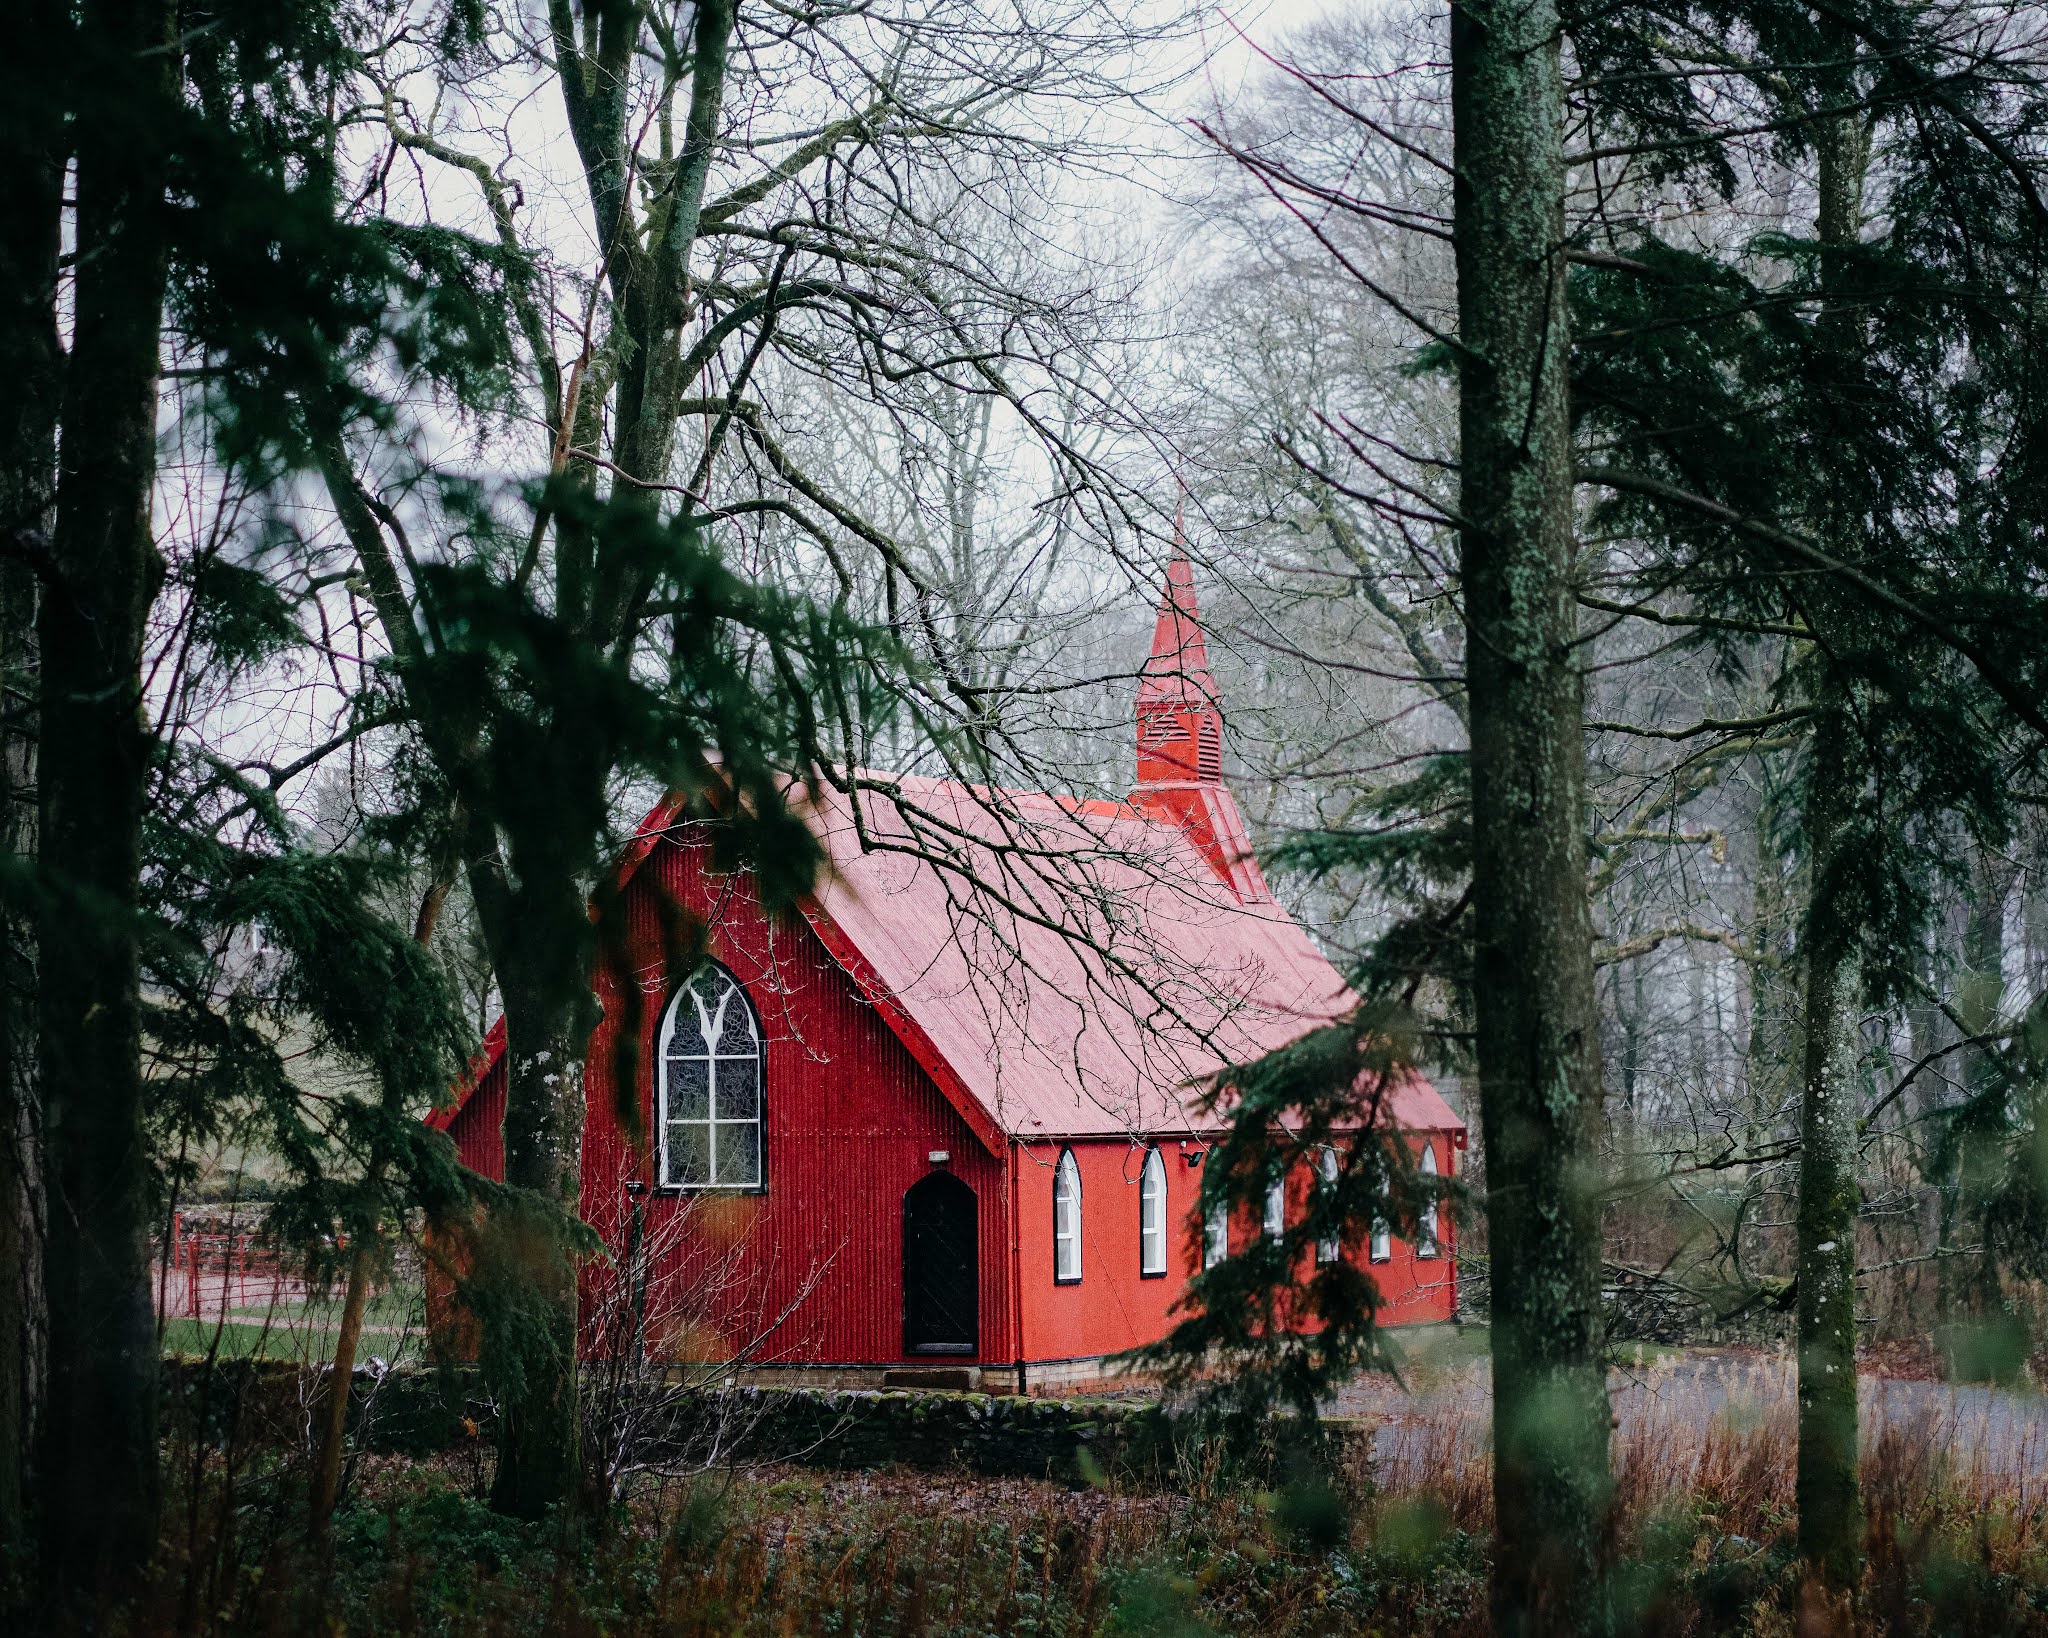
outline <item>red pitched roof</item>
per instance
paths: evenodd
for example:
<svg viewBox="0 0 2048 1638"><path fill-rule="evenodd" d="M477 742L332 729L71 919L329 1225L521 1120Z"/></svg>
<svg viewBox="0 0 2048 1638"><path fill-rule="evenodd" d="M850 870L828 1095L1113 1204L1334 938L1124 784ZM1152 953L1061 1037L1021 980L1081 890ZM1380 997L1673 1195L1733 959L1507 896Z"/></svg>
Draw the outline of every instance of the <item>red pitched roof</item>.
<svg viewBox="0 0 2048 1638"><path fill-rule="evenodd" d="M1270 1052L1346 1012L1355 998L1295 920L1268 898L1242 903L1178 827L1117 803L1073 803L1036 793L993 792L959 783L904 777L894 797L864 791L858 827L849 798L829 792L812 814L829 870L805 910L822 941L990 1148L1004 1139L1161 1134L1215 1130L1220 1122L1193 1107L1203 1085L1220 1067ZM1391 1123L1407 1130L1462 1130L1463 1124L1424 1078L1409 1076L1392 1090ZM676 806L664 802L646 817L620 874L628 877L675 821ZM502 1049L503 1028L494 1030L471 1086Z"/></svg>
<svg viewBox="0 0 2048 1638"><path fill-rule="evenodd" d="M1038 793L992 793L952 782L903 778L899 800L864 793L865 850L847 798L831 795L817 820L834 875L816 893L818 915L846 940L996 1128L1019 1137L1141 1134L1216 1128L1192 1107L1203 1083L1224 1065L1266 1054L1348 1011L1356 998L1299 925L1269 898L1243 903L1178 827L1124 806L1071 804ZM1410 1129L1457 1129L1463 1125L1426 1081L1414 1076L1394 1091L1393 1121Z"/></svg>
<svg viewBox="0 0 2048 1638"><path fill-rule="evenodd" d="M1216 767L1148 757L1141 725L1139 785L1128 802L1079 801L906 776L852 800L828 790L810 816L827 854L827 875L804 910L823 944L990 1148L1007 1138L1151 1135L1217 1128L1194 1105L1217 1070L1264 1055L1345 1014L1356 1002L1339 974L1270 893L1251 855L1242 815ZM1139 715L1169 713L1173 733L1221 732L1217 697L1186 554L1176 551L1161 598L1154 643L1139 686ZM1419 1074L1395 1086L1387 1116L1403 1129L1463 1131L1463 1124ZM644 818L617 871L621 887L677 822L681 803L671 797ZM501 1024L460 1096L466 1096L504 1046Z"/></svg>

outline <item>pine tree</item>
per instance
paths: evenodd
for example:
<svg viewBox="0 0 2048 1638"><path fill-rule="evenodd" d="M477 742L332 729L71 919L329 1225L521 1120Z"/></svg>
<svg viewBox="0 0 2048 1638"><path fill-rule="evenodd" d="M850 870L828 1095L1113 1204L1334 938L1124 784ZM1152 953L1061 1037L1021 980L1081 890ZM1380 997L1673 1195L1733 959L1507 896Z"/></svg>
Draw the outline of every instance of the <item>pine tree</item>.
<svg viewBox="0 0 2048 1638"><path fill-rule="evenodd" d="M1412 1059L1414 1006L1425 985L1441 985L1472 1026L1491 1253L1496 1521L1493 1615L1500 1631L1577 1632L1597 1607L1609 1480L1599 1260L1601 1076L1587 870L1565 268L1565 89L1555 7L1462 5L1451 12L1452 242L1457 264L1458 333L1435 341L1423 362L1454 371L1459 384L1458 568L1465 614L1463 686L1422 664L1469 728L1469 754L1440 757L1369 805L1365 832L1306 836L1282 848L1276 863L1316 874L1363 871L1409 909L1356 975L1365 1003L1349 1022L1224 1076L1234 1129L1203 1175L1205 1211L1250 1204L1272 1172L1327 1145L1341 1149L1340 1169L1301 1227L1210 1269L1196 1284L1197 1309L1152 1356L1183 1381L1218 1356L1230 1370L1213 1392L1249 1412L1281 1400L1306 1417L1354 1368L1384 1361L1371 1279L1339 1258L1298 1288L1295 1276L1312 1236L1355 1242L1380 1217L1410 1230L1444 1185L1412 1176L1384 1135L1386 1091Z"/></svg>
<svg viewBox="0 0 2048 1638"><path fill-rule="evenodd" d="M1474 1053L1485 1154L1492 1299L1496 1548L1492 1610L1499 1632L1577 1631L1594 1602L1608 1484L1608 1423L1601 1330L1598 1154L1602 1090L1586 876L1583 712L1578 650L1564 245L1564 99L1557 14L1546 6L1459 6L1452 17L1452 104L1456 172L1454 230L1459 282L1460 572L1465 594L1470 751Z"/></svg>
<svg viewBox="0 0 2048 1638"><path fill-rule="evenodd" d="M1813 1570L1837 1588L1853 1579L1860 1538L1855 1480L1854 1269L1862 1005L1905 995L1933 881L1959 867L1958 836L1994 844L2011 820L2006 769L2040 754L2036 368L2042 212L2029 141L2044 106L2023 46L1963 13L1899 7L1565 6L1558 22L1575 64L1572 110L1597 209L1524 238L1572 265L1569 320L1548 332L1568 352L1577 484L1590 533L1628 545L1591 565L1523 564L1518 590L1573 595L1603 629L1637 616L1706 649L1777 696L1755 721L1701 724L1722 743L1697 759L1696 793L1742 748L1783 760L1772 786L1808 887L1797 945L1808 1193L1801 1215L1803 1545ZM1511 291L1466 301L1467 201L1509 176L1531 212L1548 185L1515 168L1530 152L1527 136L1510 154L1456 162L1453 240L1461 256L1461 334L1434 339L1423 361L1460 370L1459 500L1443 501L1427 460L1411 483L1388 477L1397 444L1339 439L1390 493L1344 488L1394 527L1459 531L1474 757L1445 757L1362 803L1357 827L1295 838L1274 862L1375 884L1407 913L1361 964L1357 1040L1232 1071L1240 1113L1214 1199L1245 1198L1257 1167L1234 1159L1368 1116L1374 1084L1369 1038L1399 1058L1405 1002L1447 1002L1452 1029L1478 1021L1482 1124L1488 1121L1487 1015L1504 991L1485 967L1481 688L1519 648L1480 624L1491 610L1473 507L1504 467L1471 420L1486 358L1464 328L1518 322ZM1533 1620L1592 1621L1600 1486L1597 1178L1550 1175L1487 1132L1485 1161L1494 1312L1535 1299L1572 1341L1569 1407L1550 1431L1580 1430L1583 1461L1558 1464L1584 1486L1544 1525L1575 1595ZM1374 1358L1372 1294L1347 1295L1319 1273L1292 1305L1323 1328L1293 1344L1260 1336L1296 1264L1212 1270L1176 1343L1241 1363L1240 1396L1260 1373L1303 1407L1350 1363ZM1759 130L1779 163L1821 167L1821 199L1808 225L1714 248L1660 230L1658 205L1669 196L1718 229L1757 178ZM1278 194L1387 223L1397 207L1303 174L1270 142L1238 156ZM1398 1225L1419 1196L1380 1155L1364 1155L1358 1191L1341 1182L1318 1232L1369 1222L1387 1180ZM1541 1245L1579 1272L1585 1307L1531 1286L1519 1263ZM1596 1064L1587 1062L1587 1097L1558 1097L1581 1156L1598 1152ZM1541 402L1528 399L1505 447L1528 470L1548 448ZM1462 145L1472 116L1456 49L1485 11L1458 7L1453 27L1453 119ZM1503 1514L1503 1587L1529 1586L1513 1511ZM1524 696L1514 719L1540 738L1566 711ZM1533 1006L1545 992L1525 961L1504 996ZM1512 1197L1528 1178L1546 1224L1521 1223ZM1533 804L1524 799L1559 845L1577 823ZM1515 1415L1503 1401L1496 1453L1506 1469ZM1381 300L1368 269L1343 266ZM1361 142L1386 134L1361 113ZM1546 983L1570 964L1532 964Z"/></svg>
<svg viewBox="0 0 2048 1638"><path fill-rule="evenodd" d="M160 333L167 279L165 142L179 88L174 7L157 0L105 0L85 6L66 84L95 93L75 128L78 270L71 344L65 367L56 520L37 628L41 665L38 839L44 910L38 930L38 1055L48 1159L49 1386L39 1485L42 1537L54 1582L77 1598L97 1598L135 1583L154 1545L157 1491L157 1344L148 1283L149 1159L144 1130L138 932L141 833L149 756L141 699L142 630L159 563L150 537Z"/></svg>
<svg viewBox="0 0 2048 1638"><path fill-rule="evenodd" d="M55 492L62 353L56 319L65 143L58 71L65 13L55 0L36 0L18 20L14 49L0 68L0 145L12 158L0 184L0 371L13 383L0 433L0 675L0 811L8 873L0 901L0 1539L27 1542L33 1455L43 1387L47 1310L43 1295L44 1225L41 1098L36 1070L34 926L26 908L35 852L37 669L35 631L40 569L48 558Z"/></svg>
<svg viewBox="0 0 2048 1638"><path fill-rule="evenodd" d="M1682 85L1690 68L1744 80L1791 152L1810 157L1817 176L1810 234L1764 234L1722 256L1675 249L1647 228L1579 280L1578 400L1586 433L1625 453L1582 474L1608 495L1596 515L1658 544L1637 605L1721 648L1729 665L1776 665L1782 706L1801 724L1797 812L1808 903L1800 932L1802 1100L1797 1265L1800 1541L1809 1569L1838 1594L1855 1587L1862 1544L1856 1439L1855 1306L1862 1008L1908 997L1934 878L1966 869L1962 837L1995 844L2010 827L2009 770L2041 755L2034 637L2043 627L2033 529L2038 410L2028 376L2036 349L2042 210L2020 137L2042 106L2037 70L1997 45L1975 56L1939 10L1786 8L1697 17L1693 45L1636 57L1634 83ZM1710 110L1679 100L1621 110L1624 124L1677 175L1708 174L1732 189L1738 165ZM1645 13L1607 15L1616 36L1648 27Z"/></svg>

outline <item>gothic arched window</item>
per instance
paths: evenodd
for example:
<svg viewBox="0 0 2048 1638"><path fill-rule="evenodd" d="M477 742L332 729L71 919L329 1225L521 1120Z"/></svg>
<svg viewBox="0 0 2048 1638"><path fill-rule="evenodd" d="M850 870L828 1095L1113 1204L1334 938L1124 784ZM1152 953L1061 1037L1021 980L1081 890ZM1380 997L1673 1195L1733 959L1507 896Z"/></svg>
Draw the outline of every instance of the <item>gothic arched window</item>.
<svg viewBox="0 0 2048 1638"><path fill-rule="evenodd" d="M1163 1157L1157 1146L1148 1149L1141 1174L1140 1196L1141 1216L1140 1229L1141 1277L1159 1277L1166 1275L1168 1258L1167 1239L1167 1171Z"/></svg>
<svg viewBox="0 0 2048 1638"><path fill-rule="evenodd" d="M1078 1166L1071 1149L1063 1149L1056 1164L1054 1176L1054 1226L1055 1282L1063 1284L1078 1282L1082 1276L1081 1231L1082 1191Z"/></svg>
<svg viewBox="0 0 2048 1638"><path fill-rule="evenodd" d="M1266 1236L1276 1238L1284 1234L1286 1222L1286 1178L1284 1172L1269 1181L1265 1196L1262 1226Z"/></svg>
<svg viewBox="0 0 2048 1638"><path fill-rule="evenodd" d="M1433 1195L1420 1216L1420 1233L1416 1251L1417 1257L1430 1258L1438 1256L1438 1204ZM1425 1177L1433 1179L1440 1175L1433 1142L1425 1142L1420 1158L1419 1171Z"/></svg>
<svg viewBox="0 0 2048 1638"><path fill-rule="evenodd" d="M657 1038L657 1123L661 1187L679 1189L724 1188L756 1191L763 1186L763 1129L765 1058L758 1018L738 981L723 966L708 961L675 993L663 1015Z"/></svg>
<svg viewBox="0 0 2048 1638"><path fill-rule="evenodd" d="M1336 1192L1340 1167L1339 1158L1334 1148L1325 1145L1319 1149L1316 1159L1316 1169L1321 1200L1327 1210ZM1316 1255L1318 1263L1332 1263L1339 1259L1342 1249L1340 1236L1332 1234L1318 1239Z"/></svg>
<svg viewBox="0 0 2048 1638"><path fill-rule="evenodd" d="M1230 1207L1227 1201L1216 1203L1204 1217L1203 1266L1205 1270L1214 1267L1228 1258L1229 1252Z"/></svg>
<svg viewBox="0 0 2048 1638"><path fill-rule="evenodd" d="M1391 1226L1389 1218L1389 1182L1383 1172L1379 1183L1377 1204L1370 1236L1368 1252L1370 1262L1383 1263L1391 1260Z"/></svg>

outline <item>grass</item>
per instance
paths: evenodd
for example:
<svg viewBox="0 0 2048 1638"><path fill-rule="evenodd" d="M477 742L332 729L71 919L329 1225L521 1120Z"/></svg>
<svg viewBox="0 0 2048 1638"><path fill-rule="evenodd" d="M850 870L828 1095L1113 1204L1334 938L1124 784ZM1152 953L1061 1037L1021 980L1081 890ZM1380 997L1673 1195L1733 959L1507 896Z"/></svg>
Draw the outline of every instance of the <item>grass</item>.
<svg viewBox="0 0 2048 1638"><path fill-rule="evenodd" d="M1308 1547L1313 1511L1251 1489L1187 1497L1062 1487L1038 1482L896 1472L829 1475L780 1466L706 1477L649 1494L566 1539L558 1528L508 1523L478 1501L459 1463L388 1463L364 1471L327 1557L308 1554L288 1532L297 1509L253 1506L217 1490L198 1499L199 1529L176 1525L155 1595L132 1632L170 1631L175 1610L209 1610L198 1631L227 1634L342 1630L508 1638L523 1634L705 1635L866 1634L934 1638L1000 1633L1062 1638L1131 1633L1180 1638L1227 1632L1305 1638L1400 1615L1405 1630L1462 1630L1483 1591L1483 1546L1458 1532L1407 1529L1388 1547ZM239 1534L233 1553L183 1551L186 1541L217 1543L230 1527ZM276 1474L243 1482L254 1489L278 1482Z"/></svg>
<svg viewBox="0 0 2048 1638"><path fill-rule="evenodd" d="M446 1638L865 1635L881 1638L1072 1638L1383 1635L1454 1638L1484 1632L1490 1498L1485 1463L1462 1425L1442 1425L1400 1471L1166 1494L894 1471L834 1475L775 1465L656 1486L574 1534L497 1518L477 1498L478 1470L459 1455L431 1463L380 1461L362 1469L327 1556L300 1546L294 1472L278 1460L179 1495L156 1594L131 1633L400 1632ZM1726 1633L1788 1638L1801 1629L1783 1428L1712 1429L1690 1448L1647 1438L1617 1451L1620 1499L1610 1631L1680 1638ZM1860 1631L1887 1635L2048 1633L2048 1545L2040 1515L1942 1465L1939 1449L1893 1439L1870 1451L1871 1553Z"/></svg>
<svg viewBox="0 0 2048 1638"><path fill-rule="evenodd" d="M895 1471L829 1473L781 1463L643 1483L631 1500L578 1526L514 1524L487 1511L488 1452L479 1438L429 1461L366 1457L357 1467L328 1552L303 1545L304 1460L288 1429L221 1429L169 1452L165 1541L151 1597L115 1624L134 1637L226 1638L307 1631L459 1638L842 1635L846 1638L1214 1638L1218 1636L1459 1638L1484 1631L1492 1513L1489 1437L1468 1387L1481 1368L1455 1341L1410 1362L1439 1381L1337 1470L1228 1481L1213 1449L1192 1448L1171 1491ZM1806 1630L1793 1538L1791 1410L1783 1361L1741 1362L1743 1396L1703 1388L1698 1371L1650 1360L1615 1434L1609 1632L1672 1638L1788 1638ZM1874 1415L1863 1458L1870 1522L1857 1631L1891 1638L1952 1633L2048 1636L2048 1457L2030 1423L1973 1427L1920 1399L1914 1414Z"/></svg>
<svg viewBox="0 0 2048 1638"><path fill-rule="evenodd" d="M1627 1340L1611 1344L1609 1350L1609 1362L1611 1366L1634 1371L1638 1371L1685 1357L1686 1350L1677 1346L1644 1341Z"/></svg>
<svg viewBox="0 0 2048 1638"><path fill-rule="evenodd" d="M338 1335L342 1303L337 1299L261 1311L230 1309L228 1317L168 1317L162 1322L161 1349L168 1356L197 1357L217 1352L221 1358L331 1361ZM421 1336L421 1296L417 1290L399 1289L374 1295L366 1305L358 1357L418 1352Z"/></svg>

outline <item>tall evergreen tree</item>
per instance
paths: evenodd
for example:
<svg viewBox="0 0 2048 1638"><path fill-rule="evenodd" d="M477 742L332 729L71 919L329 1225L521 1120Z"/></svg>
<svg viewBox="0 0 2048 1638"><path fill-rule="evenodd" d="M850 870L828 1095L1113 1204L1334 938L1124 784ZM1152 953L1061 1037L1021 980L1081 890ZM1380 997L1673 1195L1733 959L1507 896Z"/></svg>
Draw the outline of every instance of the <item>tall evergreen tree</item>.
<svg viewBox="0 0 2048 1638"><path fill-rule="evenodd" d="M9 875L0 894L0 1540L26 1542L34 1444L42 1391L47 1315L43 1294L44 1227L41 1100L36 1069L33 923L27 908L35 849L38 572L47 562L54 508L62 358L57 323L63 181L67 150L61 80L67 13L57 0L31 0L17 21L16 48L0 66L0 145L11 157L0 182L0 369L12 383L0 432L0 744L0 820Z"/></svg>
<svg viewBox="0 0 2048 1638"><path fill-rule="evenodd" d="M1576 64L1572 114L1595 209L1524 240L1573 265L1568 370L1581 491L1599 535L1630 547L1601 559L1602 587L1527 564L1515 590L1561 587L1598 614L1583 654L1632 615L1680 633L1778 696L1755 720L1699 727L1791 762L1772 779L1796 842L1810 890L1796 952L1806 1191L1800 1222L1802 1540L1814 1571L1837 1588L1854 1577L1860 1538L1855 1482L1854 1273L1863 1005L1902 995L1933 877L1955 866L1954 835L1996 838L2009 820L2003 768L2038 751L2034 509L2040 205L2030 146L2042 107L2024 42L1958 9L1566 5L1558 23ZM1507 291L1474 308L1468 202L1501 174L1501 154L1465 161L1472 84L1457 65L1482 7L1453 11L1454 247L1459 255L1461 332L1435 351L1459 362L1462 436L1456 502L1441 500L1433 462L1366 432L1334 439L1386 486L1386 498L1344 487L1396 529L1442 525L1459 531L1473 756L1438 760L1365 804L1361 830L1305 835L1280 848L1280 864L1363 875L1414 909L1370 954L1361 987L1398 1000L1438 981L1477 1018L1482 1125L1490 1122L1484 891L1488 841L1479 690L1523 652L1481 626L1491 611L1476 503L1507 468L1475 422L1487 359L1465 329L1518 320ZM1545 1431L1579 1433L1581 1500L1550 1526L1582 1593L1557 1619L1590 1619L1599 1478L1596 1177L1534 1173L1488 1125L1485 1157L1495 1318L1573 1330L1574 1408ZM1320 1070L1299 1054L1236 1072L1241 1134L1298 1117L1303 1134L1372 1107L1356 1054ZM1321 211L1432 233L1428 203L1360 194L1303 170L1268 142L1238 155L1279 197L1314 201L1317 237L1377 300L1389 292L1320 222ZM1320 1273L1296 1305L1323 1327L1294 1347L1246 1342L1238 1359L1254 1370L1293 1366L1298 1391L1370 1356L1371 1295L1343 1302ZM1728 243L1660 231L1660 204L1674 197L1719 229L1774 163L1819 181L1794 184L1809 227ZM1256 1323L1296 1269L1279 1254L1240 1274L1213 1271L1179 1343L1199 1350L1233 1343L1232 1302ZM1584 1310L1533 1287L1521 1262L1541 1246L1569 1252ZM1525 476L1545 450L1542 399L1527 399L1505 447ZM1549 1108L1574 1119L1578 1155L1597 1153L1597 1103L1560 1100ZM1563 966L1545 960L1506 977L1532 1005ZM1245 1199L1256 1170L1231 1162L1204 1185ZM1522 723L1556 726L1565 708L1522 697ZM1515 1425L1509 1384L1495 1434L1505 1470ZM1361 1218L1381 1209L1373 1190L1332 1192ZM1521 1546L1503 1534L1504 1587L1520 1584ZM1510 168L1526 211L1544 184ZM1385 141L1388 127L1359 111L1360 141ZM1998 428L1990 440L1954 436L1965 421ZM1359 1028L1387 1032L1388 1013L1369 1007ZM1397 1222L1418 1195L1395 1184ZM1401 482L1386 469L1406 458L1419 475ZM1417 655L1433 689L1438 657Z"/></svg>
<svg viewBox="0 0 2048 1638"><path fill-rule="evenodd" d="M42 1536L53 1578L77 1598L98 1598L135 1583L154 1545L157 1495L157 1348L148 1277L150 1167L144 1127L138 908L142 818L150 754L141 693L142 632L159 565L151 533L160 332L167 281L167 144L179 90L176 8L162 0L97 0L83 7L65 85L92 93L76 120L76 295L63 398L56 520L38 623L41 670L38 832L45 912L38 930L39 1063L48 1158L49 1387L39 1486Z"/></svg>
<svg viewBox="0 0 2048 1638"><path fill-rule="evenodd" d="M1464 5L1454 8L1451 27L1460 404L1459 530L1470 726L1474 1052L1485 1154L1492 1299L1496 1542L1493 1607L1498 1632L1578 1631L1595 1600L1606 1501L1608 1426L1600 1305L1601 1073L1586 882L1585 759L1577 613L1564 243L1564 96L1557 12L1546 5Z"/></svg>
<svg viewBox="0 0 2048 1638"><path fill-rule="evenodd" d="M1787 150L1813 165L1811 232L1761 235L1720 255L1672 247L1648 227L1580 281L1579 399L1585 428L1614 453L1582 474L1608 492L1601 513L1658 544L1637 606L1720 647L1732 666L1778 660L1781 702L1800 722L1799 833L1809 899L1801 930L1801 1183L1797 1240L1800 1543L1811 1571L1839 1595L1856 1585L1863 1539L1857 1477L1856 1276L1863 1008L1907 997L1935 877L1967 868L1957 838L2001 839L2010 823L2009 774L2041 754L2034 638L2043 626L2034 520L2039 273L2044 217L2025 138L2043 107L2038 70L2006 43L1971 40L1967 21L1936 8L1791 6L1727 15L1688 12L1693 45L1635 53L1625 83L1740 83ZM1738 121L1727 93L1619 108L1616 121L1671 174L1712 176L1733 191L1741 152L1719 132ZM1605 16L1620 35L1659 40L1642 12Z"/></svg>
<svg viewBox="0 0 2048 1638"><path fill-rule="evenodd" d="M1341 1138L1344 1161L1300 1235L1355 1238L1381 1215L1411 1226L1441 1187L1407 1174L1379 1126L1385 1091L1410 1047L1403 1021L1425 978L1444 978L1469 1009L1488 1193L1497 1537L1492 1600L1499 1631L1577 1632L1594 1617L1609 1488L1599 1240L1602 1085L1589 908L1566 294L1566 95L1555 6L1464 4L1450 12L1452 239L1457 275L1457 332L1431 349L1459 381L1457 499L1444 515L1455 525L1464 613L1464 677L1451 680L1431 658L1423 668L1469 729L1469 755L1442 757L1374 803L1366 835L1310 835L1283 849L1281 861L1321 873L1362 866L1408 898L1412 913L1377 947L1360 978L1367 1002L1349 1025L1226 1076L1235 1131L1204 1173L1205 1209L1253 1203L1273 1170ZM1372 1286L1340 1259L1294 1291L1304 1241L1282 1235L1202 1276L1197 1309L1156 1356L1184 1373L1220 1350L1234 1371L1221 1390L1250 1405L1278 1396L1306 1414L1356 1365L1380 1360ZM1415 815L1447 812L1448 823L1415 823Z"/></svg>

